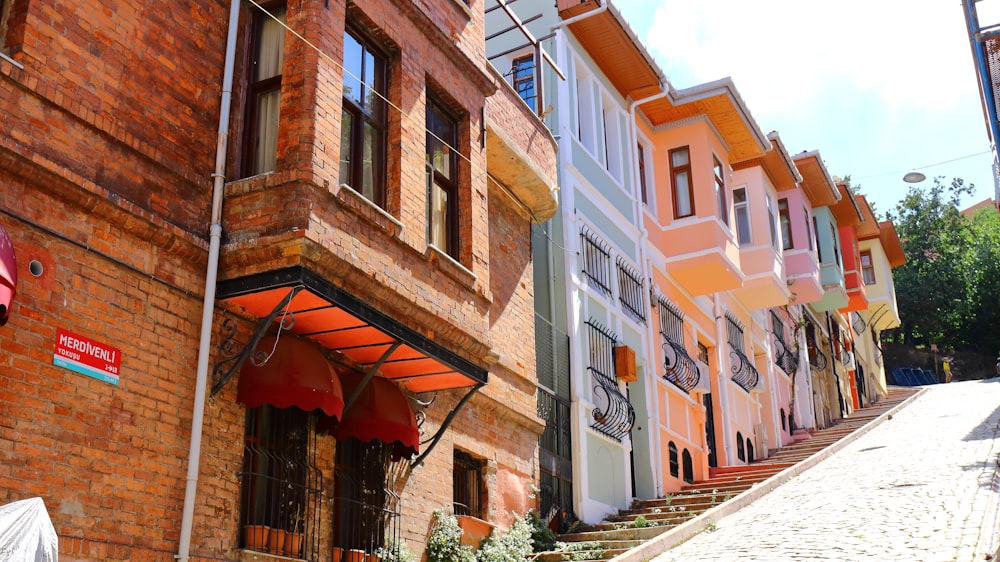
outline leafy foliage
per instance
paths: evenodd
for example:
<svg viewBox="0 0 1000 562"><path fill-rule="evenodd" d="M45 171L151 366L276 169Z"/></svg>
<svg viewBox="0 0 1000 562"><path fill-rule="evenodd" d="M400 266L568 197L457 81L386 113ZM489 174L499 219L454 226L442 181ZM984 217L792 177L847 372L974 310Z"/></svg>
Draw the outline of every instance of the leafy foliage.
<svg viewBox="0 0 1000 562"><path fill-rule="evenodd" d="M518 517L508 531L502 533L494 532L484 540L475 555L476 562L525 562L532 551L532 526L524 517Z"/></svg>
<svg viewBox="0 0 1000 562"><path fill-rule="evenodd" d="M455 516L444 513L437 509L433 514L434 522L428 541L426 552L428 562L475 562L476 558L471 548L461 544L462 531Z"/></svg>
<svg viewBox="0 0 1000 562"><path fill-rule="evenodd" d="M960 197L973 193L973 186L957 178L946 184L943 177L937 177L930 189L911 186L907 194L888 215L893 221L901 240L907 264L894 270L893 275L902 324L896 334L890 335L890 340L909 345L934 343L943 348L969 348L988 353L996 352L993 339L1000 328L1000 311L997 307L996 295L1000 293L1000 219L994 209L986 209L970 220L959 212Z"/></svg>
<svg viewBox="0 0 1000 562"><path fill-rule="evenodd" d="M545 521L534 511L529 511L526 518L531 527L531 536L533 552L544 552L554 550L557 542L557 535L547 526Z"/></svg>

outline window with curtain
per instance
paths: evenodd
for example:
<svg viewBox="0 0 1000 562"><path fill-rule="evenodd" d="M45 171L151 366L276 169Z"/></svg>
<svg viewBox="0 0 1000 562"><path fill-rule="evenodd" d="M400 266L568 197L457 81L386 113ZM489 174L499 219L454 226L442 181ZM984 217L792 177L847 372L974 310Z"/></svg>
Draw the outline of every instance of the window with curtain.
<svg viewBox="0 0 1000 562"><path fill-rule="evenodd" d="M778 199L778 209L779 219L782 241L782 249L787 250L792 249L794 245L792 235L792 225L790 215L789 207L787 199Z"/></svg>
<svg viewBox="0 0 1000 562"><path fill-rule="evenodd" d="M674 218L683 218L694 214L693 184L692 183L689 147L686 146L669 151L670 168Z"/></svg>
<svg viewBox="0 0 1000 562"><path fill-rule="evenodd" d="M265 4L264 10L255 8L252 25L251 54L247 94L246 131L244 146L243 177L274 171L276 165L281 83L285 32L286 9L284 5Z"/></svg>
<svg viewBox="0 0 1000 562"><path fill-rule="evenodd" d="M749 204L747 199L746 188L741 187L734 190L733 201L734 199L734 216L736 224L737 236L739 245L748 245L752 243L752 232L750 222Z"/></svg>
<svg viewBox="0 0 1000 562"><path fill-rule="evenodd" d="M719 161L717 157L713 156L713 163L715 190L719 208L719 216L723 223L729 225L728 206L726 194L725 171L723 164Z"/></svg>
<svg viewBox="0 0 1000 562"><path fill-rule="evenodd" d="M348 27L344 35L344 59L342 117L340 152L340 180L372 202L381 207L385 207L385 187L387 108L385 97L387 93L387 59L379 48L358 31Z"/></svg>
<svg viewBox="0 0 1000 562"><path fill-rule="evenodd" d="M458 258L458 161L456 152L458 141L458 122L434 97L428 96L426 112L426 126L428 201L428 242L454 258Z"/></svg>
<svg viewBox="0 0 1000 562"><path fill-rule="evenodd" d="M872 258L872 254L870 250L865 250L860 253L860 259L863 276L863 281L865 285L871 285L876 283L876 279L874 266Z"/></svg>

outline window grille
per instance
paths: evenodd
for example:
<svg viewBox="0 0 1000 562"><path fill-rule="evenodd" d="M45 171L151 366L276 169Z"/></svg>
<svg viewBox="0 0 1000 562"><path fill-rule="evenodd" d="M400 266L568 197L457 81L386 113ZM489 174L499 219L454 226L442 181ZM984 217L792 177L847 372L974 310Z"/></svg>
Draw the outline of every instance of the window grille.
<svg viewBox="0 0 1000 562"><path fill-rule="evenodd" d="M483 480L482 476L483 470L483 462L462 451L455 450L453 465L453 507L455 515L466 515L484 519L484 505Z"/></svg>
<svg viewBox="0 0 1000 562"><path fill-rule="evenodd" d="M824 370L827 365L827 358L820 348L819 342L817 338L817 328L813 322L809 321L806 324L806 342L809 364L814 368L818 370Z"/></svg>
<svg viewBox="0 0 1000 562"><path fill-rule="evenodd" d="M643 303L643 283L640 275L620 255L617 259L619 297L619 301L624 311L631 317L638 322L645 324L647 320L645 307Z"/></svg>
<svg viewBox="0 0 1000 562"><path fill-rule="evenodd" d="M744 351L744 328L732 315L726 312L727 324L727 335L730 348L730 357L731 361L730 370L732 375L731 380L746 391L756 388L759 382L759 374L752 362L746 355Z"/></svg>
<svg viewBox="0 0 1000 562"><path fill-rule="evenodd" d="M858 312L854 311L851 314L851 320L852 328L859 337L867 328L867 324L861 315Z"/></svg>
<svg viewBox="0 0 1000 562"><path fill-rule="evenodd" d="M316 464L315 416L293 407L280 409L265 405L258 408L248 409L246 415L243 463L241 473L240 525L241 529L240 548L308 560L318 559L319 524L322 489L322 476Z"/></svg>
<svg viewBox="0 0 1000 562"><path fill-rule="evenodd" d="M513 61L510 73L512 77L512 84L519 96L533 111L536 110L535 73L535 60L533 55L527 55L518 58Z"/></svg>
<svg viewBox="0 0 1000 562"><path fill-rule="evenodd" d="M591 427L610 438L621 441L624 436L630 433L635 421L635 412L627 397L621 392L615 379L614 360L614 349L617 339L615 334L592 319L587 322L589 337L589 348L590 362L588 368L594 381L593 394L595 405Z"/></svg>
<svg viewBox="0 0 1000 562"><path fill-rule="evenodd" d="M582 271L592 285L610 297L612 296L611 281L611 270L610 249L595 233L586 227L582 227L581 232L582 258L583 258Z"/></svg>
<svg viewBox="0 0 1000 562"><path fill-rule="evenodd" d="M700 370L685 349L683 335L683 315L677 307L661 297L658 301L658 307L660 322L660 331L663 342L662 347L664 354L664 379L672 383L687 394L700 382Z"/></svg>
<svg viewBox="0 0 1000 562"><path fill-rule="evenodd" d="M771 309L770 314L772 322L772 328L774 335L774 362L780 369L788 375L790 375L798 369L799 359L798 353L791 348L786 340L786 334L785 323L776 310Z"/></svg>
<svg viewBox="0 0 1000 562"><path fill-rule="evenodd" d="M394 446L376 440L367 443L351 438L337 441L334 483L333 512L333 546L348 550L360 550L368 554L377 554L386 544L399 541L401 537L400 517L402 512L401 494L410 473L410 459L401 459L394 452Z"/></svg>

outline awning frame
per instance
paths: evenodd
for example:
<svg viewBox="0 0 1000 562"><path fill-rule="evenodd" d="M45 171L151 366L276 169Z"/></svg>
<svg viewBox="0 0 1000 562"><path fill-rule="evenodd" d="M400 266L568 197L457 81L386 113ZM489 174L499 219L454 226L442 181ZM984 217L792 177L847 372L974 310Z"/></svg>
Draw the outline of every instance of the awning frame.
<svg viewBox="0 0 1000 562"><path fill-rule="evenodd" d="M251 356L275 319L288 305L295 296L306 287L297 285L282 299L268 315L260 320L251 338L239 352L229 356L218 363L213 370L213 376L214 382L211 391L213 397L222 390L235 373L241 369L247 358ZM223 328L228 335L220 344L220 348L224 351L232 348L236 327L235 323L228 317L223 323ZM287 329L291 327L284 319L278 329ZM288 322L294 322L294 316L290 316ZM232 364L228 367L224 367L228 363Z"/></svg>

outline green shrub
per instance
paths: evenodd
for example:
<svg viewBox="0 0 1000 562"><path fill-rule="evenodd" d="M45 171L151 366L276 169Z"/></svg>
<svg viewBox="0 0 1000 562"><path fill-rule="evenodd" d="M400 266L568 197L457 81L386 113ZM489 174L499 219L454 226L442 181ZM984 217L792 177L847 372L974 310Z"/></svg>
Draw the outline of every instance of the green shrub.
<svg viewBox="0 0 1000 562"><path fill-rule="evenodd" d="M416 562L416 557L409 550L405 541L392 538L387 540L386 546L378 549L376 554L381 557L381 562Z"/></svg>
<svg viewBox="0 0 1000 562"><path fill-rule="evenodd" d="M529 511L526 518L531 526L531 536L533 552L545 552L554 550L557 540L556 534L547 526L545 521L534 511Z"/></svg>
<svg viewBox="0 0 1000 562"><path fill-rule="evenodd" d="M455 516L437 510L433 512L434 522L428 541L426 552L428 562L476 562L476 558L471 548L461 544L462 531Z"/></svg>
<svg viewBox="0 0 1000 562"><path fill-rule="evenodd" d="M528 555L532 553L532 526L525 517L519 516L508 531L500 533L495 530L491 535L484 540L475 555L476 562L524 562L528 559Z"/></svg>

